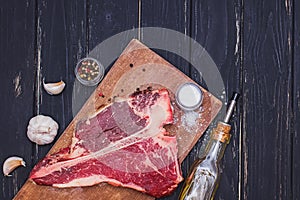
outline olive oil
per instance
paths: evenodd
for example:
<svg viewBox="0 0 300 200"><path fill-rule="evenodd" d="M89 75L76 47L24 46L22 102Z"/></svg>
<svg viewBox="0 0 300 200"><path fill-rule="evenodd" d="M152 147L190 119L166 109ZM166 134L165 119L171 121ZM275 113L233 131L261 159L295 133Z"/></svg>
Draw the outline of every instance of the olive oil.
<svg viewBox="0 0 300 200"><path fill-rule="evenodd" d="M231 137L230 132L231 127L228 123L230 117L233 111L236 102L239 96L237 93L234 93L232 100L225 117L223 122L218 122L217 127L213 129L206 147L205 152L203 157L196 160L192 166L191 170L185 182L180 195L179 200L213 200L214 196L217 189L220 177L219 169L219 165L222 158L227 145L229 142Z"/></svg>

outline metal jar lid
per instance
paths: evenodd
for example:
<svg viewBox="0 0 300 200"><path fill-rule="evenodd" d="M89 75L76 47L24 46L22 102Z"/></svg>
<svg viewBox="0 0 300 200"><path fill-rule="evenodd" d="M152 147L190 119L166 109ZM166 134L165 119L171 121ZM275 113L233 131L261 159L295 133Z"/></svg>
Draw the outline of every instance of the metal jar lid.
<svg viewBox="0 0 300 200"><path fill-rule="evenodd" d="M192 111L197 109L201 106L203 98L203 93L199 86L193 83L189 82L187 83L185 83L179 86L176 92L176 102L181 109L188 111Z"/></svg>

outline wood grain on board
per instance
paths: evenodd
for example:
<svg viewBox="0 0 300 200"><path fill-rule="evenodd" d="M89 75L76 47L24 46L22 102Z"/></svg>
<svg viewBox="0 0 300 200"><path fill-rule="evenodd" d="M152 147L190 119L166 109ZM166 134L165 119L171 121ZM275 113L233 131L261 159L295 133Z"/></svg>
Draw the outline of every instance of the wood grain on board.
<svg viewBox="0 0 300 200"><path fill-rule="evenodd" d="M168 88L174 109L174 118L177 118L176 123L168 128L169 132L177 135L178 145L178 155L181 163L198 140L221 108L221 102L203 88L204 96L202 107L203 111L198 111L201 116L197 122L197 128L189 128L181 125L181 117L183 113L174 102L174 94L179 86L186 82L192 82L192 80L183 74L169 63L142 44L137 40L132 40L109 72L65 131L50 151L50 153L56 152L60 149L70 145L71 139L76 121L86 118L94 113L102 106L110 103L114 97L126 97L138 88L142 90L152 85L153 89L160 88ZM107 184L101 184L91 187L62 189L46 186L36 185L29 179L14 199L41 199L47 197L47 199L81 199L85 198L92 199L150 199L154 198L138 192L133 190L120 187L114 187ZM67 197L64 193L72 193ZM105 96L99 95L100 93Z"/></svg>

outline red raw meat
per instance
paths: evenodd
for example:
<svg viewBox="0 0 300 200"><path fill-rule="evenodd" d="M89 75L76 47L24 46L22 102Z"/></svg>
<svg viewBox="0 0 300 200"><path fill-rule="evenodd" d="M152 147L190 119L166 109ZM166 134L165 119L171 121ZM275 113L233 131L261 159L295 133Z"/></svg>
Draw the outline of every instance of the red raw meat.
<svg viewBox="0 0 300 200"><path fill-rule="evenodd" d="M57 153L47 156L35 166L30 175L31 179L38 184L49 185L62 188L66 187L89 186L103 182L107 182L113 185L131 188L147 193L155 197L160 197L170 194L182 180L181 172L177 156L177 144L176 137L171 135L162 127L173 122L173 118L168 91L164 89L152 91L148 90L136 92L127 99L120 100L111 104L87 119L77 123L71 146L67 148L62 149Z"/></svg>

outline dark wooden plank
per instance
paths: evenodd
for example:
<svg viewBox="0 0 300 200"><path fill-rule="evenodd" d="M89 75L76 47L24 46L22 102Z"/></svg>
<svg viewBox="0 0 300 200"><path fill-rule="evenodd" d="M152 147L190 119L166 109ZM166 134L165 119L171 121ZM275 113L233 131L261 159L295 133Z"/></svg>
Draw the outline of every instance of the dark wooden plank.
<svg viewBox="0 0 300 200"><path fill-rule="evenodd" d="M292 107L292 55L291 50L292 20L292 10L293 3L289 1L256 1L244 1L244 39L243 100L243 122L242 133L244 137L243 146L244 170L243 193L243 199L292 199L292 168L291 164L292 158L291 151L292 143L291 139L292 133L292 123L291 119Z"/></svg>
<svg viewBox="0 0 300 200"><path fill-rule="evenodd" d="M86 7L86 1L59 1L61 0L47 1L42 0L38 2L38 19L37 28L38 32L37 39L38 43L37 47L39 52L38 56L37 85L36 92L37 96L36 103L36 114L41 114L51 116L60 126L56 140L73 118L72 108L74 99L72 99L75 77L74 71L77 61L86 54ZM67 84L62 94L50 96L43 88L42 83L43 78L47 82L56 82L62 80ZM54 143L48 145L36 147L34 157L36 161L44 157Z"/></svg>
<svg viewBox="0 0 300 200"><path fill-rule="evenodd" d="M35 21L35 1L15 1L2 1L0 5L0 61L1 65L0 82L0 87L1 99L0 108L1 112L0 117L0 157L1 169L5 159L11 156L19 156L24 158L28 166L32 166L31 157L31 144L26 135L26 130L28 121L33 114L33 104L34 98L33 94L34 86L34 77L35 65L34 61ZM25 168L18 168L12 173L12 177L4 177L1 171L0 183L1 187L0 195L0 199L5 200L12 199L26 179L31 169L29 167Z"/></svg>
<svg viewBox="0 0 300 200"><path fill-rule="evenodd" d="M294 29L293 40L291 41L294 46L294 52L293 75L294 80L293 85L293 94L294 92L293 99L294 121L293 119L294 127L293 143L292 156L293 154L292 163L292 176L293 194L292 199L296 200L300 200L300 162L299 158L300 146L300 94L300 13L298 12L300 8L300 1L294 1L294 6L293 10L294 16Z"/></svg>
<svg viewBox="0 0 300 200"><path fill-rule="evenodd" d="M93 0L89 0L88 9L88 46L89 52L95 48L105 40L108 39L116 34L129 30L135 30L138 26L138 0L132 1L127 0L123 1L111 1L107 0L101 1ZM128 37L123 37L119 42L119 48L120 54L124 49L124 48L129 42L133 38L129 34ZM108 49L113 47L114 46L109 46ZM137 35L134 36L137 37Z"/></svg>
<svg viewBox="0 0 300 200"><path fill-rule="evenodd" d="M149 0L141 0L141 27L157 27L156 31L147 29L141 31L141 41L147 45L164 58L175 66L180 70L187 75L189 75L190 64L188 59L184 59L183 56L190 57L189 40L190 28L190 1L187 0L174 2L173 0L161 1ZM171 195L165 198L160 199L177 199L179 195L182 184L180 184L175 192ZM186 176L190 160L186 159L182 165L183 175ZM170 38L170 30L165 29L170 29L179 32L187 37L177 36ZM177 51L173 53L167 50L168 48L173 49L177 49ZM155 48L160 46L162 49Z"/></svg>
<svg viewBox="0 0 300 200"><path fill-rule="evenodd" d="M213 93L224 102L227 102L233 92L240 92L240 83L241 63L240 59L241 53L241 1L237 0L233 0L229 1L192 1L191 32L191 37L203 46L212 58L215 63L224 84L224 88ZM239 192L240 168L239 168L241 157L239 149L240 147L240 131L239 118L240 112L239 105L242 105L242 99L240 99L238 103L236 111L233 116L231 122L232 128L231 132L232 136L230 144L227 147L221 166L221 178L219 187L215 197L215 199L237 199ZM210 133L211 129L215 124L212 124L211 127L200 141L190 156L190 161L192 161L202 153ZM205 79L209 79L216 80L218 77L213 76L209 77L201 77L201 73L197 73L197 70L193 69L192 68L190 76L195 80L199 80L204 85L206 86ZM196 58L198 55L193 51L191 52L192 58ZM220 120L225 115L220 115L219 118ZM223 108L226 109L226 103Z"/></svg>

